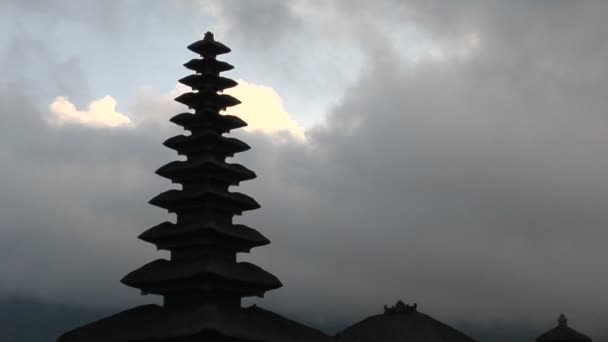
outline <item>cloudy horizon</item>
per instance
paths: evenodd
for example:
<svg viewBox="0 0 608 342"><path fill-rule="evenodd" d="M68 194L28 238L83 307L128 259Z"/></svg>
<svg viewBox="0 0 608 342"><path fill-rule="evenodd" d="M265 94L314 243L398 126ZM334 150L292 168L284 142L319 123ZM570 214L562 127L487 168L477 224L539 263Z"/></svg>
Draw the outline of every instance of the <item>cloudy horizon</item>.
<svg viewBox="0 0 608 342"><path fill-rule="evenodd" d="M147 262L168 255L135 238L144 230L172 217L146 201L173 186L153 171L178 157L160 143L181 131L167 120L186 109L172 99L187 90L176 81L190 72L181 65L196 56L185 48L208 31L234 51L221 57L236 68L224 74L240 83L228 92L244 103L227 112L242 117L250 126L232 134L253 147L234 159L256 172L259 178L243 183L237 190L255 198L263 207L235 219L264 233L273 243L238 257L261 266L281 279L285 287L267 293L266 298L246 300L300 318L311 325L357 321L400 299L419 305L420 310L444 321L486 324L505 322L546 330L554 325L557 315L564 311L576 329L592 336L608 335L608 275L606 271L608 228L608 67L608 25L604 24L608 3L597 1L345 1L290 0L286 1L85 1L76 9L71 1L20 0L0 4L0 63L5 74L0 83L0 159L4 165L0 199L0 298L23 296L49 302L96 308L125 308L159 300L118 283L124 275Z"/></svg>

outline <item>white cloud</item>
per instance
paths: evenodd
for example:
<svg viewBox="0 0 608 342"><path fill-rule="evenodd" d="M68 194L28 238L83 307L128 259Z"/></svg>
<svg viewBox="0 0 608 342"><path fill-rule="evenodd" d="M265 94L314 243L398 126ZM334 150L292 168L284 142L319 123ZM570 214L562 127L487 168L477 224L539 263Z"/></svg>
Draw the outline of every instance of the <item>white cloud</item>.
<svg viewBox="0 0 608 342"><path fill-rule="evenodd" d="M243 223L259 229L274 242L268 247L254 250L251 260L277 275L286 286L265 298L279 308L316 317L347 317L349 322L399 298L421 302L423 310L442 319L484 321L500 319L541 323L553 312L564 310L581 324L581 331L605 329L606 309L608 281L604 267L608 161L606 151L608 73L604 72L606 27L601 8L550 6L516 6L504 3L460 9L461 4L447 4L422 8L419 23L431 32L432 43L449 48L453 59L459 47L472 51L476 60L464 59L464 63L418 63L413 67L404 64L400 46L391 39L361 34L362 51L370 56L362 77L345 90L340 102L328 110L327 123L307 131L307 144L277 144L265 134L245 134L254 150L237 156L260 177L238 189L259 199L262 209L243 216ZM96 293L98 301L117 303L118 278L138 265L152 247L132 239L155 221L158 211L144 203L168 183L152 177L152 170L175 154L159 145L168 136L151 125L133 131L113 130L121 142L97 131L90 134L37 131L26 115L8 116L8 121L23 120L29 129L13 130L24 125L6 125L2 137L12 174L6 177L2 227L11 227L0 240L18 249L0 248L5 260L34 260L38 268L6 266L17 290L27 295L27 284L46 289L54 287L63 297L48 295L48 299L66 298L76 302L87 302L79 292ZM333 76L312 62L327 53L289 35L289 49L279 50L270 59L256 53L250 63L279 66L290 49L303 57L299 66L289 63L273 72L293 80L280 90L301 96L304 82L295 82L291 69L324 75L326 84ZM140 111L128 110L137 126L140 113L148 123L154 120L149 108L165 123L177 110L170 95L145 102ZM30 85L0 100L1 112L26 114L21 100ZM14 233L22 234L24 243L34 241L41 226L59 237L41 248L15 245ZM92 268L63 261L97 262L110 272L71 281L70 277ZM344 10L343 21L364 31L369 29ZM260 31L243 26L242 35L260 40ZM231 37L224 41L247 56L246 50ZM106 249L101 233L120 243ZM244 103L229 112L244 111L249 100L237 94ZM86 164L81 168L63 168L64 163ZM271 23L272 32L285 32L282 26ZM59 199L71 210L56 210ZM127 191L122 184L135 184L139 188ZM62 272L55 272L48 265L61 265ZM156 56L159 64L167 61L166 56ZM396 6L374 6L394 10ZM382 16L370 11L372 19ZM300 85L291 92L289 84ZM380 25L393 29L385 20ZM255 130L255 120L247 119Z"/></svg>
<svg viewBox="0 0 608 342"><path fill-rule="evenodd" d="M119 127L128 127L132 126L131 120L125 115L116 111L116 100L110 96L106 96L100 99L92 101L88 106L86 110L78 110L74 104L65 96L58 96L49 106L49 114L46 120L51 124L59 126L68 125L81 125L85 126L114 128Z"/></svg>
<svg viewBox="0 0 608 342"><path fill-rule="evenodd" d="M260 131L266 133L275 133L285 131L302 140L304 139L304 130L288 113L283 106L283 101L277 92L271 87L252 83L242 80L238 80L239 86L229 89L225 92L235 97L242 102L240 105L233 107L228 110L229 113L238 116L248 123L247 130Z"/></svg>
<svg viewBox="0 0 608 342"><path fill-rule="evenodd" d="M271 87L252 83L242 80L238 80L239 85L224 92L238 98L242 103L236 106L228 108L224 114L236 115L249 124L244 129L251 132L260 132L265 134L286 133L301 141L305 139L303 127L291 117L284 107L282 97ZM135 99L134 103L130 108L134 124L138 126L148 123L154 123L162 126L169 125L169 119L177 113L188 111L187 107L173 100L183 93L192 91L189 87L178 83L173 89L165 93L160 93L148 88L142 89Z"/></svg>

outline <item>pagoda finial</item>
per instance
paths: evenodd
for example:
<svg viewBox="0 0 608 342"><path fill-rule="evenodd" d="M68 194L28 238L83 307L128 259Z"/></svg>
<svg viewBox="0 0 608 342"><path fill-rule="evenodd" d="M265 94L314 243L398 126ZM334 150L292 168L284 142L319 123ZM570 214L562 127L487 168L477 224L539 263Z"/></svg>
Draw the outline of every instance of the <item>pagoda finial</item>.
<svg viewBox="0 0 608 342"><path fill-rule="evenodd" d="M567 318L562 312L558 318L558 324L561 326L567 326Z"/></svg>
<svg viewBox="0 0 608 342"><path fill-rule="evenodd" d="M193 43L188 46L188 49L198 54L205 59L215 59L215 56L231 52L231 49L222 43L215 40L213 34L209 31L205 33L205 34L203 39Z"/></svg>

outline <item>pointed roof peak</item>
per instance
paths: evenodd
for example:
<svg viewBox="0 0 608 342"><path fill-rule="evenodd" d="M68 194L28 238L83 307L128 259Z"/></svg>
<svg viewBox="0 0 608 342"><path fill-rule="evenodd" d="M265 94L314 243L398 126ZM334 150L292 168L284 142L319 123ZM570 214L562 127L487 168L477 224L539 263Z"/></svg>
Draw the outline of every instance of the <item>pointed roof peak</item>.
<svg viewBox="0 0 608 342"><path fill-rule="evenodd" d="M559 325L562 326L567 326L567 318L562 312L557 319Z"/></svg>
<svg viewBox="0 0 608 342"><path fill-rule="evenodd" d="M562 312L559 316L557 320L559 325L551 329L536 338L536 342L592 342L592 339L568 326L568 321L566 316Z"/></svg>
<svg viewBox="0 0 608 342"><path fill-rule="evenodd" d="M215 58L215 56L231 52L231 49L219 42L215 40L212 32L208 31L205 34L203 39L189 45L188 49L200 55L205 58Z"/></svg>
<svg viewBox="0 0 608 342"><path fill-rule="evenodd" d="M421 341L430 342L476 342L473 339L452 327L441 322L426 314L417 311L417 304L410 305L400 300L393 306L389 307L385 305L385 310L384 314L373 315L358 322L345 329L336 335L336 342L373 342L378 341L389 342L406 341L417 342Z"/></svg>

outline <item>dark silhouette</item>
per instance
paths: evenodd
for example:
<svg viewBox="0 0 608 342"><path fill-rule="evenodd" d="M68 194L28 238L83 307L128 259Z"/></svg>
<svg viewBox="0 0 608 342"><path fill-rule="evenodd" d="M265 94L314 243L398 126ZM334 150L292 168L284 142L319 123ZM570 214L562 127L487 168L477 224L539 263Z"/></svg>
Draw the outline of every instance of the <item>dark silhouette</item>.
<svg viewBox="0 0 608 342"><path fill-rule="evenodd" d="M374 342L378 341L387 342L397 341L420 342L474 342L474 340L463 333L443 323L438 321L427 315L417 311L418 304L408 305L399 300L393 307L384 306L384 314L377 315L369 317L347 328L336 335L336 339L341 342Z"/></svg>
<svg viewBox="0 0 608 342"><path fill-rule="evenodd" d="M236 86L236 81L219 76L220 72L233 69L233 65L217 60L215 56L230 52L229 48L215 40L209 31L203 39L187 47L202 57L188 62L184 66L197 72L178 81L195 90L179 96L175 100L188 106L195 113L180 113L170 120L190 131L191 135L181 135L165 140L164 145L187 157L185 161L174 161L157 170L157 174L183 186L181 190L169 190L153 198L150 203L177 214L177 223L164 222L142 233L139 238L171 252L170 260L158 259L132 272L122 279L123 284L140 289L143 294L155 294L163 296L163 305L144 305L117 314L66 333L59 338L59 342L194 341L323 341L329 338L319 331L302 325L255 306L242 308L240 298L254 296L262 297L266 291L282 287L281 282L273 275L250 263L236 261L236 253L249 252L251 248L269 244L269 240L252 228L231 223L234 215L261 207L254 199L241 193L228 191L228 187L256 177L255 173L241 165L228 163L224 159L251 148L240 140L223 136L231 130L246 126L245 122L234 116L220 114L220 111L240 103L235 97L220 93L225 89Z"/></svg>
<svg viewBox="0 0 608 342"><path fill-rule="evenodd" d="M158 259L130 273L122 279L122 283L141 290L142 294L155 294L163 297L163 305L144 305L130 309L73 330L59 337L58 342L233 341L301 342L330 341L329 337L321 332L256 306L241 307L241 298L254 296L263 297L266 292L283 286L276 277L253 264L236 261L236 255L271 242L255 229L232 223L233 217L245 211L259 208L259 204L251 197L237 192L229 192L228 188L256 177L254 172L241 165L225 162L227 158L251 148L241 140L222 136L232 130L246 126L245 122L235 116L219 113L241 102L221 91L237 85L236 81L218 75L234 68L231 64L217 60L216 56L230 52L229 48L215 40L208 31L203 39L187 47L202 56L183 65L197 73L183 78L179 82L194 89L174 99L195 111L175 115L170 121L190 131L191 135L181 135L165 140L164 145L187 157L185 161L173 161L157 170L157 174L181 185L181 189L168 190L149 202L177 215L176 223L164 222L142 233L139 238L170 252L170 260ZM418 304L409 305L399 300L393 307L384 306L384 313L364 319L336 335L335 339L344 342L387 342L398 341L421 342L475 342L461 332L418 311ZM566 317L561 314L558 326L537 338L536 342L592 342L589 338L568 327Z"/></svg>
<svg viewBox="0 0 608 342"><path fill-rule="evenodd" d="M384 305L384 314L400 314L416 312L417 306L416 302L412 305L409 305L404 303L400 300L398 300L398 301L395 305L391 307L386 307L388 306Z"/></svg>
<svg viewBox="0 0 608 342"><path fill-rule="evenodd" d="M536 338L536 342L592 342L591 338L588 337L569 327L567 323L567 319L564 314L560 314L558 318L558 326L553 328Z"/></svg>

